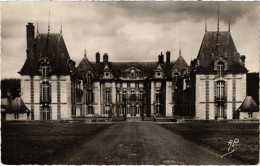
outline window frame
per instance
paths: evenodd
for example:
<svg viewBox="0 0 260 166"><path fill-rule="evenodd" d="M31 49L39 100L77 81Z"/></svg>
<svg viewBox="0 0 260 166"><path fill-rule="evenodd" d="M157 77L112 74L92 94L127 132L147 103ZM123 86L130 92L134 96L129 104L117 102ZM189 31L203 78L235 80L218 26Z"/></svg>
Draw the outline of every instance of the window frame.
<svg viewBox="0 0 260 166"><path fill-rule="evenodd" d="M217 76L219 77L223 77L224 75L224 64L221 60L221 62L218 62L217 65Z"/></svg>

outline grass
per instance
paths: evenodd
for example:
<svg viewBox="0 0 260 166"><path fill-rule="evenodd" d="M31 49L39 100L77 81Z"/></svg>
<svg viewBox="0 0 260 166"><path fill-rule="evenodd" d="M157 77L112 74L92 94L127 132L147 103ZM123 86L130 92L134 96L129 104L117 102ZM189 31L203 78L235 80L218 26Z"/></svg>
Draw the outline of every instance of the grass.
<svg viewBox="0 0 260 166"><path fill-rule="evenodd" d="M2 163L7 164L44 164L53 163L56 158L73 149L73 147L78 146L84 141L92 137L96 134L109 126L109 124L94 124L72 123L28 123L13 123L3 122L2 125L2 149L1 147L2 155Z"/></svg>
<svg viewBox="0 0 260 166"><path fill-rule="evenodd" d="M177 134L182 136L187 139L212 148L219 152L219 153L225 155L228 151L228 145L229 141L238 137L239 141L234 147L234 152L224 157L233 157L241 161L246 164L252 164L250 165L258 164L259 158L259 123L240 123L210 122L207 123L187 123L165 124L159 124Z"/></svg>

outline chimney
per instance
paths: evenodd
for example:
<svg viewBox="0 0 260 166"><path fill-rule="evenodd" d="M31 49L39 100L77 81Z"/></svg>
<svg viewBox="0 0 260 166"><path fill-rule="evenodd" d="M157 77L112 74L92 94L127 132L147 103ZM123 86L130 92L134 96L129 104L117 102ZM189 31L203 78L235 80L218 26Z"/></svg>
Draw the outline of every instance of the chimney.
<svg viewBox="0 0 260 166"><path fill-rule="evenodd" d="M34 37L35 36L34 27L33 23L28 23L28 25L26 25L27 39L27 50L26 48L27 56L29 54L31 47L32 49Z"/></svg>
<svg viewBox="0 0 260 166"><path fill-rule="evenodd" d="M243 54L240 59L241 59L242 65L245 66L245 60L246 58Z"/></svg>
<svg viewBox="0 0 260 166"><path fill-rule="evenodd" d="M100 53L98 52L96 52L96 63L100 63Z"/></svg>
<svg viewBox="0 0 260 166"><path fill-rule="evenodd" d="M166 54L166 69L168 69L170 65L170 53L171 55L170 51L167 51Z"/></svg>
<svg viewBox="0 0 260 166"><path fill-rule="evenodd" d="M162 53L161 51L161 53L158 57L158 62L159 64L163 64L164 62L163 63L164 59L164 55Z"/></svg>
<svg viewBox="0 0 260 166"><path fill-rule="evenodd" d="M108 54L106 52L103 56L103 62L104 64L108 64Z"/></svg>
<svg viewBox="0 0 260 166"><path fill-rule="evenodd" d="M164 56L161 52L161 64L164 64Z"/></svg>

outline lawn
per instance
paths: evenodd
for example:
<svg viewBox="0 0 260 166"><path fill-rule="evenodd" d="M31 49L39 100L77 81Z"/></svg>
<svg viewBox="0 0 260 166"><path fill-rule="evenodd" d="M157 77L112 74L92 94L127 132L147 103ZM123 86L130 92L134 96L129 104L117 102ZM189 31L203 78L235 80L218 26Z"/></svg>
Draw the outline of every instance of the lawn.
<svg viewBox="0 0 260 166"><path fill-rule="evenodd" d="M214 122L202 123L194 122L196 123L191 123L159 124L166 128L179 135L180 135L189 140L202 144L215 150L221 154L225 155L228 151L229 146L228 145L229 141L238 138L239 142L234 145L234 152L228 155L224 156L228 158L232 157L237 159L241 161L246 164L250 164L253 165L258 163L259 159L259 123L238 123L218 122Z"/></svg>
<svg viewBox="0 0 260 166"><path fill-rule="evenodd" d="M87 140L103 130L111 124L98 124L68 123L43 123L45 122L37 123L17 123L3 122L2 125L2 145L1 149L2 163L7 164L50 164L66 152L71 151L74 147L79 146L82 142Z"/></svg>

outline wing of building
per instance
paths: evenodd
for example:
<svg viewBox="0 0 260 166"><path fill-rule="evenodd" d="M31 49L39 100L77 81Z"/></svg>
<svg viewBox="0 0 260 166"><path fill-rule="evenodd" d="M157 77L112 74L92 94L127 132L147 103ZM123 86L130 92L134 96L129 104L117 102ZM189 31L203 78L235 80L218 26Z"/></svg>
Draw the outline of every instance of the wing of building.
<svg viewBox="0 0 260 166"><path fill-rule="evenodd" d="M191 63L190 72L185 81L189 82L190 86L185 90L184 94L186 98L186 101L179 100L179 109L178 113L181 115L189 115L194 117L197 119L235 119L237 116L237 109L242 103L246 96L246 78L247 70L245 67L245 56L239 54L232 38L230 31L217 31L211 32L205 31L204 37L197 57ZM182 107L181 103L186 103L187 108Z"/></svg>
<svg viewBox="0 0 260 166"><path fill-rule="evenodd" d="M76 96L80 96L82 93L78 83L81 78L81 75L75 66L75 62L70 59L63 37L61 33L49 33L43 34L37 32L35 37L34 26L32 23L28 23L27 27L27 58L20 72L21 78L21 96L26 106L31 112L30 118L33 120L42 120L71 119L73 114L76 110L77 105L76 102Z"/></svg>

